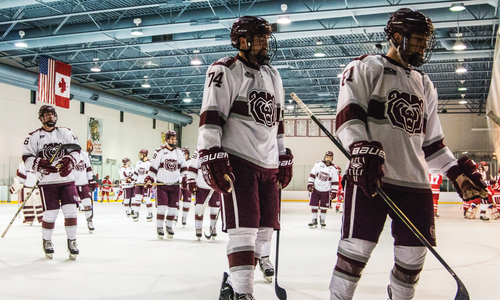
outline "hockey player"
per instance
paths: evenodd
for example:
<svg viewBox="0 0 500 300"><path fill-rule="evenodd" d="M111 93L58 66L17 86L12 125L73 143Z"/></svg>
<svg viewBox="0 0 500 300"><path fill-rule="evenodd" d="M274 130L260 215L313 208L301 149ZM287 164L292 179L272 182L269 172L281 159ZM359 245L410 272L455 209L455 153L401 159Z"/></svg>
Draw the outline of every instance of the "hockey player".
<svg viewBox="0 0 500 300"><path fill-rule="evenodd" d="M19 203L27 201L23 208L23 223L29 223L31 227L35 219L41 224L43 219L43 213L39 189L35 188L32 195L28 198L28 194L29 195L36 181L36 172L30 169L26 169L24 163L21 161L19 164L19 168L17 171L17 175L14 179L14 183L10 189L10 194L19 194Z"/></svg>
<svg viewBox="0 0 500 300"><path fill-rule="evenodd" d="M224 276L220 299L232 299L234 290L234 299L253 299L253 275L257 260L261 257L263 245L270 241L273 230L279 228L278 215L278 182L284 189L291 180L293 159L291 152L284 147L283 111L284 99L282 82L278 70L268 65L276 50L275 41L272 35L271 25L263 18L251 16L242 16L235 21L230 32L231 44L240 51L237 56L220 59L208 68L200 117L198 145L201 168L207 184L213 189L224 194L222 208L223 230L227 232L229 237L227 248L231 286L228 283L228 277Z"/></svg>
<svg viewBox="0 0 500 300"><path fill-rule="evenodd" d="M185 226L191 203L192 196L192 192L188 189L187 184L187 174L182 178L181 185L182 209L183 213L182 214L182 225ZM190 163L190 152L188 147L184 147L180 149L184 154L187 166L189 167Z"/></svg>
<svg viewBox="0 0 500 300"><path fill-rule="evenodd" d="M100 202L103 202L104 200L104 196L106 195L107 200L109 203L109 193L113 191L112 184L112 183L109 179L109 175L106 175L103 181L102 180L101 192L101 196L102 198Z"/></svg>
<svg viewBox="0 0 500 300"><path fill-rule="evenodd" d="M76 164L79 155L78 151L70 152L66 150L58 152L52 164L50 160L60 145L69 143L77 144L78 140L69 128L56 127L57 119L57 114L54 106L44 105L39 108L38 117L42 124L42 127L30 133L24 142L23 153L23 160L27 169L30 169L44 175L39 183L39 187L42 200L43 214L42 228L43 248L47 258L52 259L54 251L52 237L57 216L61 207L64 215L68 250L70 254L70 259L75 259L79 253L76 242L77 222L77 210L78 196L72 171Z"/></svg>
<svg viewBox="0 0 500 300"><path fill-rule="evenodd" d="M209 185L207 184L201 171L199 171L201 164L199 158L199 154L197 150L194 151L193 157L189 162L187 174L187 186L189 191L195 195L195 231L196 237L200 240L202 236L202 227L204 218L203 205L209 195L211 189ZM214 240L217 235L216 230L216 221L219 211L221 203L221 197L219 192L214 191L209 200L208 205L210 208L210 235Z"/></svg>
<svg viewBox="0 0 500 300"><path fill-rule="evenodd" d="M151 162L148 158L148 150L144 149L140 149L139 156L140 160L137 162L134 173L134 180L136 184L134 192L135 195L133 199L132 205L132 209L133 221L137 222L139 217L139 212L142 200L144 199L147 208L148 214L146 218L148 222L151 222L153 217L152 209L151 192L151 188L146 188L143 183L148 173L151 166Z"/></svg>
<svg viewBox="0 0 500 300"><path fill-rule="evenodd" d="M433 198L434 214L435 218L439 218L439 216L437 212L438 208L438 204L440 192L440 186L442 182L442 175L440 174L429 174L429 180L431 184L431 188L433 196Z"/></svg>
<svg viewBox="0 0 500 300"><path fill-rule="evenodd" d="M343 178L341 174L342 172L340 167L338 165L337 167L338 175L339 181L338 179L339 185L337 195L336 203L335 207L336 213L342 213L343 211L344 194L342 178Z"/></svg>
<svg viewBox="0 0 500 300"><path fill-rule="evenodd" d="M340 85L336 131L343 145L347 145L352 156L346 174L344 219L337 254L338 258L330 284L330 299L352 299L358 282L383 229L388 213L392 220L392 234L394 238L394 266L390 274L390 283L388 289L389 299L413 299L427 250L417 238L376 192L376 187L380 186L430 243L435 246L435 229L432 194L428 177L430 168L448 176L463 199L477 198L486 194L486 186L471 160L466 157L456 160L451 152L443 143L443 135L437 112L438 99L436 89L427 75L415 69L427 62L435 44L434 29L431 19L418 11L404 7L393 13L384 29L390 45L387 55L372 55L355 58L344 70Z"/></svg>
<svg viewBox="0 0 500 300"><path fill-rule="evenodd" d="M312 217L312 222L308 224L309 228L317 228L318 224L317 220L318 214L318 206L320 210L320 220L321 228L325 228L326 226L325 220L327 211L330 206L331 201L335 199L338 191L339 182L338 181L338 171L336 167L332 162L334 156L332 151L326 151L323 161L318 161L313 167L310 173L307 188L311 195L309 206L311 207Z"/></svg>
<svg viewBox="0 0 500 300"><path fill-rule="evenodd" d="M95 229L93 222L93 212L92 193L97 186L97 182L93 178L92 169L88 153L82 150L80 154L74 167L74 172L75 183L77 190L85 216L87 223L89 231L92 234Z"/></svg>
<svg viewBox="0 0 500 300"><path fill-rule="evenodd" d="M127 217L131 217L131 200L134 196L134 179L133 181L134 169L130 166L131 162L129 158L125 158L122 160L123 166L119 169L120 181L124 196L123 203ZM118 200L119 194L116 200Z"/></svg>
<svg viewBox="0 0 500 300"><path fill-rule="evenodd" d="M179 207L180 191L179 183L187 170L187 167L184 155L181 150L176 147L177 141L177 135L175 131L168 131L166 134L166 145L161 147L156 150L152 158L151 165L147 176L144 180L145 187L152 188L152 183L157 182L157 193L156 197L157 205L157 234L159 239L163 239L164 235L163 224L166 215L166 229L168 238L172 238L174 234L173 227L176 212Z"/></svg>

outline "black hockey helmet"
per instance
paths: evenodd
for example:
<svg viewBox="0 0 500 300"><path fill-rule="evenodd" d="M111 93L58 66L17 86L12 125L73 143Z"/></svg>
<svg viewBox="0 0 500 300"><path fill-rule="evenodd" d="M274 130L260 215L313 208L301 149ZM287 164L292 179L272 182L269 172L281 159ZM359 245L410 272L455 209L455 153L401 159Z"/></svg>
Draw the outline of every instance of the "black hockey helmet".
<svg viewBox="0 0 500 300"><path fill-rule="evenodd" d="M269 35L270 37L267 53L264 57L260 57L259 64L269 64L272 60L277 50L277 44L275 39L272 33L272 28L269 22L261 17L251 16L242 16L235 21L232 26L230 34L231 42L232 46L237 49L244 52L247 57L250 50L240 50L241 47L239 39L240 37L244 37L247 39L248 47L251 48L252 43L254 35Z"/></svg>
<svg viewBox="0 0 500 300"><path fill-rule="evenodd" d="M125 164L130 164L130 159L126 157L127 158L123 158L122 161L122 162L125 166Z"/></svg>
<svg viewBox="0 0 500 300"><path fill-rule="evenodd" d="M181 150L186 156L186 153L189 157L190 155L190 151L188 147L182 147Z"/></svg>
<svg viewBox="0 0 500 300"><path fill-rule="evenodd" d="M58 118L56 111L54 106L48 105L42 105L39 110L38 115L39 119L42 123L43 125L47 125L49 127L53 127L56 125ZM55 121L53 122L47 122L43 123L43 119L43 118L46 113L51 113L54 115L55 119Z"/></svg>
<svg viewBox="0 0 500 300"><path fill-rule="evenodd" d="M148 156L148 150L146 149L142 149L138 152L140 153L144 154L142 155Z"/></svg>
<svg viewBox="0 0 500 300"><path fill-rule="evenodd" d="M397 49L401 59L411 65L417 67L422 65L430 60L436 41L434 34L434 27L431 19L419 11L409 8L401 8L393 13L384 29L386 35L386 39ZM426 36L427 42L427 49L425 49L423 57L420 53L412 52L410 48L410 39L412 34L420 34ZM402 39L400 45L394 37L395 32L402 34Z"/></svg>

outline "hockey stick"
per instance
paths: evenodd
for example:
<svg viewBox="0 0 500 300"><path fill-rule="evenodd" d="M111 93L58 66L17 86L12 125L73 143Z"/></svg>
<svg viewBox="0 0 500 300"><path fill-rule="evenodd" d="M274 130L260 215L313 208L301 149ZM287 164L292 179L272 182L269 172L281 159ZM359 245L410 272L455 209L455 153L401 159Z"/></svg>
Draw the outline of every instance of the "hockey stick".
<svg viewBox="0 0 500 300"><path fill-rule="evenodd" d="M31 189L30 192L26 198L23 202L19 207L17 211L7 227L4 231L1 237L4 238L6 234L19 214L26 204L28 200L38 186L40 182L44 175L42 174L41 173L39 180L38 178L34 185ZM60 151L63 150L69 149L77 151L81 150L81 149L80 145L76 144L61 144L56 150L48 163L52 163Z"/></svg>
<svg viewBox="0 0 500 300"><path fill-rule="evenodd" d="M198 214L199 217L203 216L205 210L208 205L209 201L211 198L214 192L214 191L215 190L211 189L205 200L201 209L199 213Z"/></svg>
<svg viewBox="0 0 500 300"><path fill-rule="evenodd" d="M215 219L214 228L213 226L210 232L210 235L207 235L204 233L206 239L209 240L210 240L216 230L217 222L219 215L221 211L220 207L219 209Z"/></svg>
<svg viewBox="0 0 500 300"><path fill-rule="evenodd" d="M458 288L458 290L454 300L469 300L469 295L465 286L456 274L426 239L406 216L385 193L380 187L376 187L376 191L394 212L416 236L438 260L453 277L456 281ZM290 93L291 96L297 103L321 129L349 160L351 157L350 153L346 151L342 145L323 125L312 112L301 100L295 93Z"/></svg>
<svg viewBox="0 0 500 300"><path fill-rule="evenodd" d="M287 295L286 290L278 285L278 272L279 252L280 230L281 229L278 229L276 235L276 249L275 270L275 292L277 297L281 300L285 300L287 299ZM279 213L278 215L279 219L279 223L281 220L281 203L282 185L283 184L279 183Z"/></svg>
<svg viewBox="0 0 500 300"><path fill-rule="evenodd" d="M496 115L493 111L490 110L486 115L495 123L499 126L500 126L500 117Z"/></svg>

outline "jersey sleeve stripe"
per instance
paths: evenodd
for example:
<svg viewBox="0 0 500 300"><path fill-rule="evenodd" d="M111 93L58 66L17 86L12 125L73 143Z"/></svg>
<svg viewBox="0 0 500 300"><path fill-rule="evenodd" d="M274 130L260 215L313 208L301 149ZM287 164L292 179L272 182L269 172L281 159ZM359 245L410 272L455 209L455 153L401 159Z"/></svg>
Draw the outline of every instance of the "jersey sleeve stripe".
<svg viewBox="0 0 500 300"><path fill-rule="evenodd" d="M278 133L276 134L281 135L285 133L284 130L284 125L283 121L279 121L278 124Z"/></svg>
<svg viewBox="0 0 500 300"><path fill-rule="evenodd" d="M233 105L230 110L230 113L233 113L245 116L250 116L248 107L248 103L243 101L234 101Z"/></svg>
<svg viewBox="0 0 500 300"><path fill-rule="evenodd" d="M200 120L199 127L201 127L205 125L215 125L220 127L221 128L223 127L225 123L224 119L220 117L217 111L209 111L207 110L200 115Z"/></svg>
<svg viewBox="0 0 500 300"><path fill-rule="evenodd" d="M435 153L441 149L445 147L446 147L443 142L443 139L441 139L427 146L423 147L422 148L425 154L426 159L427 158Z"/></svg>
<svg viewBox="0 0 500 300"><path fill-rule="evenodd" d="M382 120L382 119L386 119L385 115L385 111L386 107L384 102L380 102L376 100L370 100L368 106L368 111L367 116Z"/></svg>
<svg viewBox="0 0 500 300"><path fill-rule="evenodd" d="M32 155L23 155L22 158L23 162L27 163L26 162L26 160L31 157L35 158L34 157L36 156Z"/></svg>
<svg viewBox="0 0 500 300"><path fill-rule="evenodd" d="M340 130L338 129L345 123L351 120L359 120L366 124L367 118L367 114L363 108L360 105L352 103L346 106L337 114L336 123L336 130Z"/></svg>
<svg viewBox="0 0 500 300"><path fill-rule="evenodd" d="M198 173L198 169L193 167L189 167L188 170L190 172L192 172L196 174Z"/></svg>
<svg viewBox="0 0 500 300"><path fill-rule="evenodd" d="M155 174L157 174L157 170L153 167L151 166L149 170L151 172Z"/></svg>
<svg viewBox="0 0 500 300"><path fill-rule="evenodd" d="M18 171L17 172L17 177L24 179L28 178L27 177L26 175L21 173Z"/></svg>

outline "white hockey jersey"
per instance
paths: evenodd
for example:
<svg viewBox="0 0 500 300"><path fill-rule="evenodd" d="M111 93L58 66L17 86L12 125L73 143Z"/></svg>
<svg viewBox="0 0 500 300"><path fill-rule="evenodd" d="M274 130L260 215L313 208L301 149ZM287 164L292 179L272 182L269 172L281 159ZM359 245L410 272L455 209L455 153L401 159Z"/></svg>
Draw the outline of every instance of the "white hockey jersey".
<svg viewBox="0 0 500 300"><path fill-rule="evenodd" d="M36 177L36 172L30 169L26 169L24 162L20 162L19 165L17 172L17 176L18 182L24 185L24 187L29 188L33 187L36 182L37 178Z"/></svg>
<svg viewBox="0 0 500 300"><path fill-rule="evenodd" d="M196 182L197 187L205 189L211 189L211 188L205 181L203 175L201 170L200 172L201 164L199 160L199 155L198 150L195 150L192 159L189 160L187 175L188 179L194 179Z"/></svg>
<svg viewBox="0 0 500 300"><path fill-rule="evenodd" d="M69 128L59 127L55 127L50 133L42 128L36 130L30 133L24 142L23 151L23 160L27 169L35 171L34 166L35 158L42 157L50 160L60 144L78 144L78 139L71 131ZM43 176L39 183L40 185L73 182L74 178L73 172L66 177L62 177L57 173L52 173ZM56 166L61 158L69 153L67 149L59 152L51 165ZM77 161L79 157L78 151L73 151L70 153Z"/></svg>
<svg viewBox="0 0 500 300"><path fill-rule="evenodd" d="M332 191L337 193L339 184L338 179L339 181L339 176L338 171L334 164L327 165L322 161L318 161L313 167L309 176L308 182L314 184L315 190L322 192Z"/></svg>
<svg viewBox="0 0 500 300"><path fill-rule="evenodd" d="M282 82L278 71L274 68L266 65L258 67L247 62L238 56L223 58L214 63L208 68L203 97L199 127L199 135L197 149L208 149L215 146L222 147L226 152L263 169L278 169L279 155L286 155L284 143L283 112L284 99Z"/></svg>
<svg viewBox="0 0 500 300"><path fill-rule="evenodd" d="M353 142L362 141L377 141L381 143L386 154L386 160L383 166L385 175L383 179L384 187L406 191L410 189L414 192L429 190L428 167L444 175L450 167L457 164L456 160L449 149L443 143L444 136L437 114L438 97L436 89L428 76L417 70L405 68L392 59L382 55L366 55L355 59L346 67L341 80L338 104L338 112L336 120L336 131L344 146L348 148Z"/></svg>
<svg viewBox="0 0 500 300"><path fill-rule="evenodd" d="M149 159L144 162L141 160L138 161L135 168L134 175L134 179L137 184L143 184L144 180L147 176L151 166L151 162Z"/></svg>
<svg viewBox="0 0 500 300"><path fill-rule="evenodd" d="M148 175L155 179L158 183L179 183L181 179L184 175L187 170L187 167L185 157L183 153L180 149L176 148L170 150L165 146L155 149L155 153L153 155Z"/></svg>
<svg viewBox="0 0 500 300"><path fill-rule="evenodd" d="M92 179L93 179L92 169L89 157L87 152L82 150L80 154L74 169L75 183L76 186L81 186L88 185L88 181Z"/></svg>
<svg viewBox="0 0 500 300"><path fill-rule="evenodd" d="M134 186L134 182L132 179L132 182L128 183L126 182L127 178L129 178L133 179L134 171L135 170L131 167L126 167L122 166L119 170L120 180L122 188L127 188L132 187Z"/></svg>

